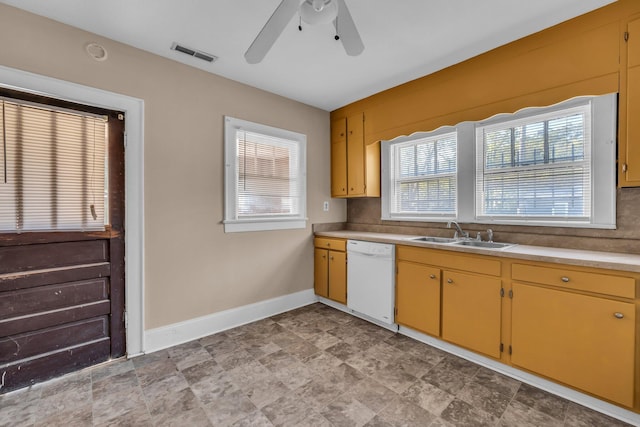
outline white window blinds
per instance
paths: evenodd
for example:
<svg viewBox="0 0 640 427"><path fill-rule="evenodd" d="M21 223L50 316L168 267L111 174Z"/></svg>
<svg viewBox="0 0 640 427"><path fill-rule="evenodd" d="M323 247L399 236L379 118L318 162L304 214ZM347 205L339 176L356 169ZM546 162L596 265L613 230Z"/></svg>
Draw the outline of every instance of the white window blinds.
<svg viewBox="0 0 640 427"><path fill-rule="evenodd" d="M509 121L477 127L476 214L478 219L499 217L503 219L534 218L541 220L559 219L589 222L591 215L591 126L590 104L579 106Z"/></svg>
<svg viewBox="0 0 640 427"><path fill-rule="evenodd" d="M107 124L105 118L42 105L1 98L0 136L3 140L0 149L0 232L42 231L76 231L105 230L106 164Z"/></svg>
<svg viewBox="0 0 640 427"><path fill-rule="evenodd" d="M391 145L390 150L390 174L391 178L390 193L390 216L399 218L406 217L452 217L456 215L457 199L457 136L456 132L419 138Z"/></svg>
<svg viewBox="0 0 640 427"><path fill-rule="evenodd" d="M298 215L300 211L301 192L299 186L299 152L296 142L284 139L242 130L238 130L236 134L237 152L237 173L238 179L236 213L238 219L252 217Z"/></svg>

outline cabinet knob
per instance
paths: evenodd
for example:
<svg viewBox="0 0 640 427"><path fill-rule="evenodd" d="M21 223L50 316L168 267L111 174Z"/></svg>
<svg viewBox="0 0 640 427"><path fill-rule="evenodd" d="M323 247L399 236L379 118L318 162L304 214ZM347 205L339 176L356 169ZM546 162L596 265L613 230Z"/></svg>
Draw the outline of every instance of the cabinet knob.
<svg viewBox="0 0 640 427"><path fill-rule="evenodd" d="M569 277L564 276L562 277L561 278L562 282L567 283L570 281Z"/></svg>
<svg viewBox="0 0 640 427"><path fill-rule="evenodd" d="M614 315L614 317L618 319L622 319L624 318L624 314L619 312L615 312Z"/></svg>
<svg viewBox="0 0 640 427"><path fill-rule="evenodd" d="M331 260L334 260L334 257L332 256L331 255L329 259Z"/></svg>
<svg viewBox="0 0 640 427"><path fill-rule="evenodd" d="M322 255L322 258L325 259L326 257L326 255Z"/></svg>
<svg viewBox="0 0 640 427"><path fill-rule="evenodd" d="M431 278L429 279L434 279L437 277L433 274L432 273L429 277Z"/></svg>
<svg viewBox="0 0 640 427"><path fill-rule="evenodd" d="M354 189L352 186L350 190L353 191Z"/></svg>
<svg viewBox="0 0 640 427"><path fill-rule="evenodd" d="M625 172L626 173L628 169L628 166L625 162L622 166L622 172Z"/></svg>
<svg viewBox="0 0 640 427"><path fill-rule="evenodd" d="M453 283L453 281L450 277L448 280L447 278L447 283L451 283L449 284Z"/></svg>
<svg viewBox="0 0 640 427"><path fill-rule="evenodd" d="M327 247L330 247L332 245L329 243L327 243Z"/></svg>

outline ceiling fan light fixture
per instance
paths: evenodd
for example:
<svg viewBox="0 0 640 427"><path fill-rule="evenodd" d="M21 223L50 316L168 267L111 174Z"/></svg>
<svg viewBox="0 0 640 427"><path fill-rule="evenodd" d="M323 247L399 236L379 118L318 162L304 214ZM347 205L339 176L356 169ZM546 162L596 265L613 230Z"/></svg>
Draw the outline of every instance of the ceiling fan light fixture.
<svg viewBox="0 0 640 427"><path fill-rule="evenodd" d="M302 20L308 24L312 25L329 23L336 19L338 12L338 6L336 0L305 0L300 7L300 15Z"/></svg>

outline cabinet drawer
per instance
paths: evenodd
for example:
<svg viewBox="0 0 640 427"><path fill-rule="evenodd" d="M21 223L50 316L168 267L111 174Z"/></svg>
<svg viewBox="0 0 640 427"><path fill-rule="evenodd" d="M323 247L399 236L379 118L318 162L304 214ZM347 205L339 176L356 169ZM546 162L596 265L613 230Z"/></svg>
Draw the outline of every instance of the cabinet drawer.
<svg viewBox="0 0 640 427"><path fill-rule="evenodd" d="M341 239L327 238L318 237L314 239L314 247L329 249L339 251L346 251L346 240Z"/></svg>
<svg viewBox="0 0 640 427"><path fill-rule="evenodd" d="M449 251L443 251L428 249L406 246L397 246L396 251L398 259L432 265L436 265L443 268L467 271L480 274L484 274L498 276L501 274L501 265L500 261L481 257L480 256L462 255Z"/></svg>
<svg viewBox="0 0 640 427"><path fill-rule="evenodd" d="M627 298L635 298L635 290L636 284L634 278L589 272L571 270L564 268L555 268L543 266L538 266L522 264L513 264L512 269L512 278L515 280L542 284L556 286L567 289L571 289Z"/></svg>

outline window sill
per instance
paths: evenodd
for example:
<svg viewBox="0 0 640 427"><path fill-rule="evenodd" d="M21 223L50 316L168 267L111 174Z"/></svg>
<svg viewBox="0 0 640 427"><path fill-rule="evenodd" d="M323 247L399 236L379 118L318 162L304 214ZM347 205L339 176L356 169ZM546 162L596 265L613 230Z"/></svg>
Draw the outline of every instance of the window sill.
<svg viewBox="0 0 640 427"><path fill-rule="evenodd" d="M225 229L225 233L241 232L262 231L282 230L291 229L302 229L306 228L307 219L298 219L274 220L264 219L266 220L227 220L223 221Z"/></svg>

